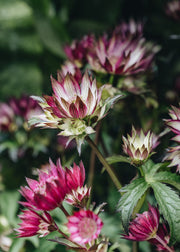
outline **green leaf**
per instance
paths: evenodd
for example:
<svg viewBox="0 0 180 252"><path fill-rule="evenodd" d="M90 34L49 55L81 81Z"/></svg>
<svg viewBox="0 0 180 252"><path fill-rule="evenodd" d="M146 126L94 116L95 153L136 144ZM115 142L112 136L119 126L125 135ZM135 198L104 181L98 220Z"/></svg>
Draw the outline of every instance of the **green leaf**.
<svg viewBox="0 0 180 252"><path fill-rule="evenodd" d="M46 252L44 251L49 252L54 250L57 245L57 243L52 242L47 239L51 239L55 236L55 232L52 233L48 235L49 236L44 237L39 240L40 242L39 247L33 251L36 252Z"/></svg>
<svg viewBox="0 0 180 252"><path fill-rule="evenodd" d="M17 252L21 251L21 250L23 247L25 243L25 239L21 238L15 238L12 245L11 246L10 250L8 251L11 252Z"/></svg>
<svg viewBox="0 0 180 252"><path fill-rule="evenodd" d="M169 187L159 182L156 182L151 185L154 191L155 197L158 203L160 210L164 217L168 222L170 227L171 235L171 242L180 241L180 199L176 193Z"/></svg>
<svg viewBox="0 0 180 252"><path fill-rule="evenodd" d="M17 211L19 204L18 206L18 201L20 197L20 196L19 192L15 191L6 191L2 193L1 192L0 199L0 206L2 214L6 217L11 225L15 225L16 223L16 215Z"/></svg>
<svg viewBox="0 0 180 252"><path fill-rule="evenodd" d="M162 164L163 163L153 164L155 163L151 160L148 160L147 162L142 165L142 168L145 174L145 175L152 176L162 167L166 165L164 163Z"/></svg>
<svg viewBox="0 0 180 252"><path fill-rule="evenodd" d="M132 182L132 183L126 186L121 189L121 192L125 192L125 193L120 200L118 204L118 209L116 210L120 211L121 215L122 223L125 230L126 231L128 232L128 226L130 219L132 213L139 200L147 190L149 187L148 183L143 179L145 178L140 178L133 181Z"/></svg>
<svg viewBox="0 0 180 252"><path fill-rule="evenodd" d="M166 171L164 172L160 172L154 175L154 177L153 177L155 181L162 182L169 184L175 187L179 190L180 190L180 176L176 174Z"/></svg>
<svg viewBox="0 0 180 252"><path fill-rule="evenodd" d="M110 164L116 163L120 162L131 163L131 161L129 157L127 157L120 155L113 155L113 156L106 158L106 161Z"/></svg>

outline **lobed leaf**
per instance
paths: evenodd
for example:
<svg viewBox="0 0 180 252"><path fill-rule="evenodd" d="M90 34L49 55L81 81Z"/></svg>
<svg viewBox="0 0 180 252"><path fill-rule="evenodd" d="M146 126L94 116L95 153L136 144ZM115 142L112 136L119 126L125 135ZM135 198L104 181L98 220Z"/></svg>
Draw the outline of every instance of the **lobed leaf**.
<svg viewBox="0 0 180 252"><path fill-rule="evenodd" d="M151 185L153 189L155 197L158 203L160 210L164 217L168 222L170 227L171 237L171 242L180 241L180 199L176 193L176 192L166 185L159 182L154 182L156 183L152 183Z"/></svg>
<svg viewBox="0 0 180 252"><path fill-rule="evenodd" d="M126 192L125 193L119 201L117 210L120 211L122 222L122 224L126 232L128 232L128 226L130 219L132 213L140 198L142 197L149 187L148 183L143 179L145 178L140 178L135 180L130 184L121 189L122 192Z"/></svg>
<svg viewBox="0 0 180 252"><path fill-rule="evenodd" d="M166 171L164 172L160 172L156 174L155 175L153 178L155 181L162 182L169 184L175 187L179 190L180 190L180 176L176 174Z"/></svg>

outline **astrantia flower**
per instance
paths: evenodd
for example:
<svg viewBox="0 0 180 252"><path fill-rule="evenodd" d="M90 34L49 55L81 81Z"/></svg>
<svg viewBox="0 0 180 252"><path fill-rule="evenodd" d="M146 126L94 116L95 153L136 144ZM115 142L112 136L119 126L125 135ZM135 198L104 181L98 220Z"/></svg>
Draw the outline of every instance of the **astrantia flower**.
<svg viewBox="0 0 180 252"><path fill-rule="evenodd" d="M180 173L180 146L177 146L169 148L168 152L165 157L164 160L171 161L170 165L169 166L169 167L176 166L177 166L177 170L176 171Z"/></svg>
<svg viewBox="0 0 180 252"><path fill-rule="evenodd" d="M16 127L14 123L15 114L13 110L8 104L4 103L0 103L0 131L13 131L17 128Z"/></svg>
<svg viewBox="0 0 180 252"><path fill-rule="evenodd" d="M167 15L178 21L180 21L180 0L171 0L173 1L169 1L166 6L166 9L165 10Z"/></svg>
<svg viewBox="0 0 180 252"><path fill-rule="evenodd" d="M71 61L67 61L64 63L65 64L61 66L61 71L60 69L57 73L57 79L60 83L64 77L65 79L65 77L68 73L72 75L78 83L80 81L82 77L80 69L73 63Z"/></svg>
<svg viewBox="0 0 180 252"><path fill-rule="evenodd" d="M74 163L73 169L71 166L68 170L68 168L65 169L65 177L67 192L65 199L68 203L73 205L77 207L84 207L86 204L89 198L91 189L86 187L86 184L84 187L85 175L85 171L83 163L82 164L82 160L79 165L79 166Z"/></svg>
<svg viewBox="0 0 180 252"><path fill-rule="evenodd" d="M114 74L123 75L123 76L141 73L151 69L153 59L155 54L159 51L159 47L149 42L146 42L144 38L128 38L121 35L116 32L111 36L109 38L106 34L98 40L94 46L94 51L87 54L88 61L92 69L97 72L109 73Z"/></svg>
<svg viewBox="0 0 180 252"><path fill-rule="evenodd" d="M79 67L83 67L82 66L85 62L86 64L87 58L86 56L88 51L90 51L93 46L94 42L94 36L92 35L87 35L89 36L85 36L80 40L74 40L71 45L68 46L67 44L64 49L64 50L69 60L70 60L76 65Z"/></svg>
<svg viewBox="0 0 180 252"><path fill-rule="evenodd" d="M133 126L131 136L129 135L128 134L126 139L124 136L122 137L124 145L123 144L123 149L126 154L129 155L132 160L133 163L136 164L141 164L144 160L145 162L152 152L152 150L156 147L158 143L158 139L154 134L149 131L146 133L143 132L143 130L137 131Z"/></svg>
<svg viewBox="0 0 180 252"><path fill-rule="evenodd" d="M18 99L16 98L12 98L10 101L10 105L14 112L17 116L20 116L26 120L29 120L32 116L34 114L40 113L41 110L37 102L30 97L25 95L24 95Z"/></svg>
<svg viewBox="0 0 180 252"><path fill-rule="evenodd" d="M61 165L60 160L59 158L56 165L50 160L50 163L47 172L41 171L40 169L39 174L39 181L34 180L27 178L27 182L29 186L30 187L21 187L20 193L24 196L27 201L28 202L21 202L21 204L29 208L31 208L39 210L43 210L47 211L52 210L61 205L61 204L64 199L66 192L65 180L64 176L64 171Z"/></svg>
<svg viewBox="0 0 180 252"><path fill-rule="evenodd" d="M121 36L123 39L132 38L130 37L135 38L139 38L143 36L143 26L144 26L142 22L137 22L132 19L130 19L128 23L124 22L123 22L114 29L113 34L116 35Z"/></svg>
<svg viewBox="0 0 180 252"><path fill-rule="evenodd" d="M130 223L129 230L129 234L127 235L123 235L123 238L130 240L138 241L142 241L149 240L155 237L159 226L159 221L160 215L158 209L150 205L149 206L149 210L144 212L141 214L137 214L137 217Z"/></svg>
<svg viewBox="0 0 180 252"><path fill-rule="evenodd" d="M168 248L167 250L167 246L170 240L170 235L165 224L165 223L161 224L160 224L158 229L157 234L155 238L149 240L150 243L156 246L157 251L170 251ZM173 252L175 250L173 249L175 248L171 247L171 251ZM163 241L163 243L159 242L162 241Z"/></svg>
<svg viewBox="0 0 180 252"><path fill-rule="evenodd" d="M102 220L95 214L92 211L88 210L81 210L78 212L74 213L74 215L69 217L68 216L68 220L67 227L70 234L70 240L77 243L81 245L86 245L84 244L90 243L96 239L97 239L101 231L103 224Z"/></svg>
<svg viewBox="0 0 180 252"><path fill-rule="evenodd" d="M153 206L149 205L149 209L141 214L137 214L137 217L130 223L129 230L129 234L127 235L123 235L123 238L130 240L137 241L147 241L153 244L157 247L157 251L158 250L174 251L172 247L172 250L167 246L170 238L170 236L167 231L167 229L164 223L163 224L159 224L160 214L158 208Z"/></svg>
<svg viewBox="0 0 180 252"><path fill-rule="evenodd" d="M73 77L71 74L67 74L64 79L58 81L51 77L52 83L52 87L54 92L53 96L44 96L44 98L38 97L34 97L39 103L42 108L44 113L36 117L31 119L31 124L40 127L44 127L57 128L62 131L59 135L68 136L70 141L75 138L76 140L79 153L81 149L81 145L86 135L91 134L95 132L93 128L97 123L107 112L106 107L108 103L112 104L112 100L114 101L118 96L112 99L108 99L104 101L101 100L101 96L102 88L98 89L96 85L96 80L91 78L86 71L79 84Z"/></svg>
<svg viewBox="0 0 180 252"><path fill-rule="evenodd" d="M172 138L175 141L180 142L180 108L179 108L172 106L171 105L172 109L173 110L169 110L169 114L171 117L171 119L167 119L165 120L166 124L170 129L171 130L176 134L177 134L176 136Z"/></svg>
<svg viewBox="0 0 180 252"><path fill-rule="evenodd" d="M47 212L43 212L42 214L38 214L38 213L32 210L22 210L23 214L19 215L19 217L22 221L23 222L19 224L20 227L14 231L17 231L18 233L18 237L30 237L36 235L40 235L38 236L43 237L47 235L51 232L57 230L57 227L52 218Z"/></svg>

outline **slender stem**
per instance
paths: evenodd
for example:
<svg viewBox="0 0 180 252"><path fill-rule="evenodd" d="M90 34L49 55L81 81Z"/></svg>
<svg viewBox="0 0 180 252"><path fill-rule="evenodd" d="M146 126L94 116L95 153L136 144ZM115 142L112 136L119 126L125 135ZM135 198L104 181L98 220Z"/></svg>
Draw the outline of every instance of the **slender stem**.
<svg viewBox="0 0 180 252"><path fill-rule="evenodd" d="M133 241L133 243L132 252L138 252L138 242L137 241Z"/></svg>
<svg viewBox="0 0 180 252"><path fill-rule="evenodd" d="M70 216L70 215L64 207L65 206L61 205L60 208L67 218L68 217Z"/></svg>
<svg viewBox="0 0 180 252"><path fill-rule="evenodd" d="M95 164L95 160L96 154L94 150L95 149L92 149L91 154L90 160L90 164L88 178L88 187L92 187L93 183L94 174ZM96 128L96 132L95 143L97 145L99 137L101 124L99 122Z"/></svg>
<svg viewBox="0 0 180 252"><path fill-rule="evenodd" d="M161 237L156 234L156 235L155 239L161 244L163 244L161 245L169 251L169 252L173 252L175 251L171 249L161 238Z"/></svg>
<svg viewBox="0 0 180 252"><path fill-rule="evenodd" d="M69 239L69 237L63 232L58 228L57 231L61 234L67 239Z"/></svg>
<svg viewBox="0 0 180 252"><path fill-rule="evenodd" d="M91 140L89 136L85 136L87 137L85 138L88 143L95 152L99 160L103 165L107 171L113 182L119 191L122 187L122 186L117 177L115 173L111 167L107 162L106 160L98 149L95 143Z"/></svg>

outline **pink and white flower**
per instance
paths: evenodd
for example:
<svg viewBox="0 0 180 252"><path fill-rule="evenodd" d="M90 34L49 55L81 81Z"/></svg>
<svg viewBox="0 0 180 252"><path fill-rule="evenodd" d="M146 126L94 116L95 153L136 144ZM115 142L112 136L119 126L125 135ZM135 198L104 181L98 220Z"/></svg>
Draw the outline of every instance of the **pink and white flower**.
<svg viewBox="0 0 180 252"><path fill-rule="evenodd" d="M171 161L171 164L170 162L169 167L177 166L177 168L176 172L179 172L180 174L180 146L174 146L176 147L172 147L168 149L168 152L165 157L164 160Z"/></svg>
<svg viewBox="0 0 180 252"><path fill-rule="evenodd" d="M4 103L0 103L0 131L14 131L16 129L16 125L14 124L15 114L13 110L8 104Z"/></svg>
<svg viewBox="0 0 180 252"><path fill-rule="evenodd" d="M171 139L180 143L180 108L174 107L176 106L171 106L172 108L173 109L169 110L169 114L171 118L172 119L167 119L165 120L166 124L170 129L170 130L176 134L176 136Z"/></svg>
<svg viewBox="0 0 180 252"><path fill-rule="evenodd" d="M58 134L65 136L68 136L70 142L72 139L76 139L78 150L80 154L81 146L83 142L86 135L94 133L94 127L100 119L104 117L109 108L107 110L107 105L112 103L122 95L105 100L101 101L102 86L99 90L96 84L96 80L91 78L86 71L79 84L71 74L67 74L64 78L57 80L51 78L52 83L52 87L54 92L53 96L33 97L34 99L38 101L43 110L43 113L33 118L30 123L38 127L57 128L62 131Z"/></svg>
<svg viewBox="0 0 180 252"><path fill-rule="evenodd" d="M18 232L18 237L30 237L36 235L40 235L38 236L43 237L47 235L51 232L57 230L57 226L52 218L49 213L45 212L41 213L43 214L38 214L38 213L32 210L22 210L23 214L22 214L18 216L22 221L23 222L18 225L21 226L17 229L14 230Z"/></svg>
<svg viewBox="0 0 180 252"><path fill-rule="evenodd" d="M65 177L66 183L67 193L65 198L66 202L77 207L81 207L82 208L87 205L86 204L90 196L91 188L87 188L87 186L82 186L84 185L85 177L85 171L83 163L82 164L82 160L78 166L74 163L73 169L71 166L68 170L68 168L65 169Z"/></svg>
<svg viewBox="0 0 180 252"><path fill-rule="evenodd" d="M81 71L80 70L74 63L70 61L66 61L61 67L62 68L58 71L57 72L57 79L60 83L63 80L68 73L72 75L75 79L77 82L81 81L82 77Z"/></svg>
<svg viewBox="0 0 180 252"><path fill-rule="evenodd" d="M94 46L94 51L89 52L87 56L89 64L94 71L98 72L116 74L125 76L130 75L136 74L143 73L149 70L151 70L152 64L155 54L159 51L159 47L150 42L145 42L147 41L143 38L137 36L132 34L132 26L130 22L131 28L128 29L126 28L118 33L118 29L117 28L111 36L109 36L106 34L97 41Z"/></svg>
<svg viewBox="0 0 180 252"><path fill-rule="evenodd" d="M101 231L103 224L102 220L96 214L89 210L81 210L78 212L74 213L74 215L69 217L68 216L68 220L67 227L70 234L70 240L79 244L82 245L82 246L87 244L87 243L91 244L95 239L97 239Z"/></svg>
<svg viewBox="0 0 180 252"><path fill-rule="evenodd" d="M58 158L56 166L50 159L50 163L47 171L45 172L40 170L39 173L39 181L27 178L27 182L29 186L21 187L20 193L24 196L27 201L28 202L19 202L26 207L31 208L38 210L42 210L47 211L55 209L55 208L60 206L65 197L67 191L65 183L65 173L61 165L60 160Z"/></svg>
<svg viewBox="0 0 180 252"><path fill-rule="evenodd" d="M94 35L86 35L80 40L74 40L71 45L66 45L64 49L65 53L69 60L73 62L78 67L82 67L83 64L87 62L87 55L88 51L89 51L93 48L94 40Z"/></svg>
<svg viewBox="0 0 180 252"><path fill-rule="evenodd" d="M173 1L169 1L166 6L165 11L167 15L171 17L175 20L180 21L180 0L171 0Z"/></svg>
<svg viewBox="0 0 180 252"><path fill-rule="evenodd" d="M125 153L129 156L134 164L140 164L144 161L146 161L149 157L151 153L152 155L152 150L159 144L157 136L149 131L146 133L144 133L142 129L140 131L134 129L136 128L132 127L132 131L131 136L129 135L128 134L126 139L124 136L122 137L124 145L123 144L123 149Z"/></svg>

